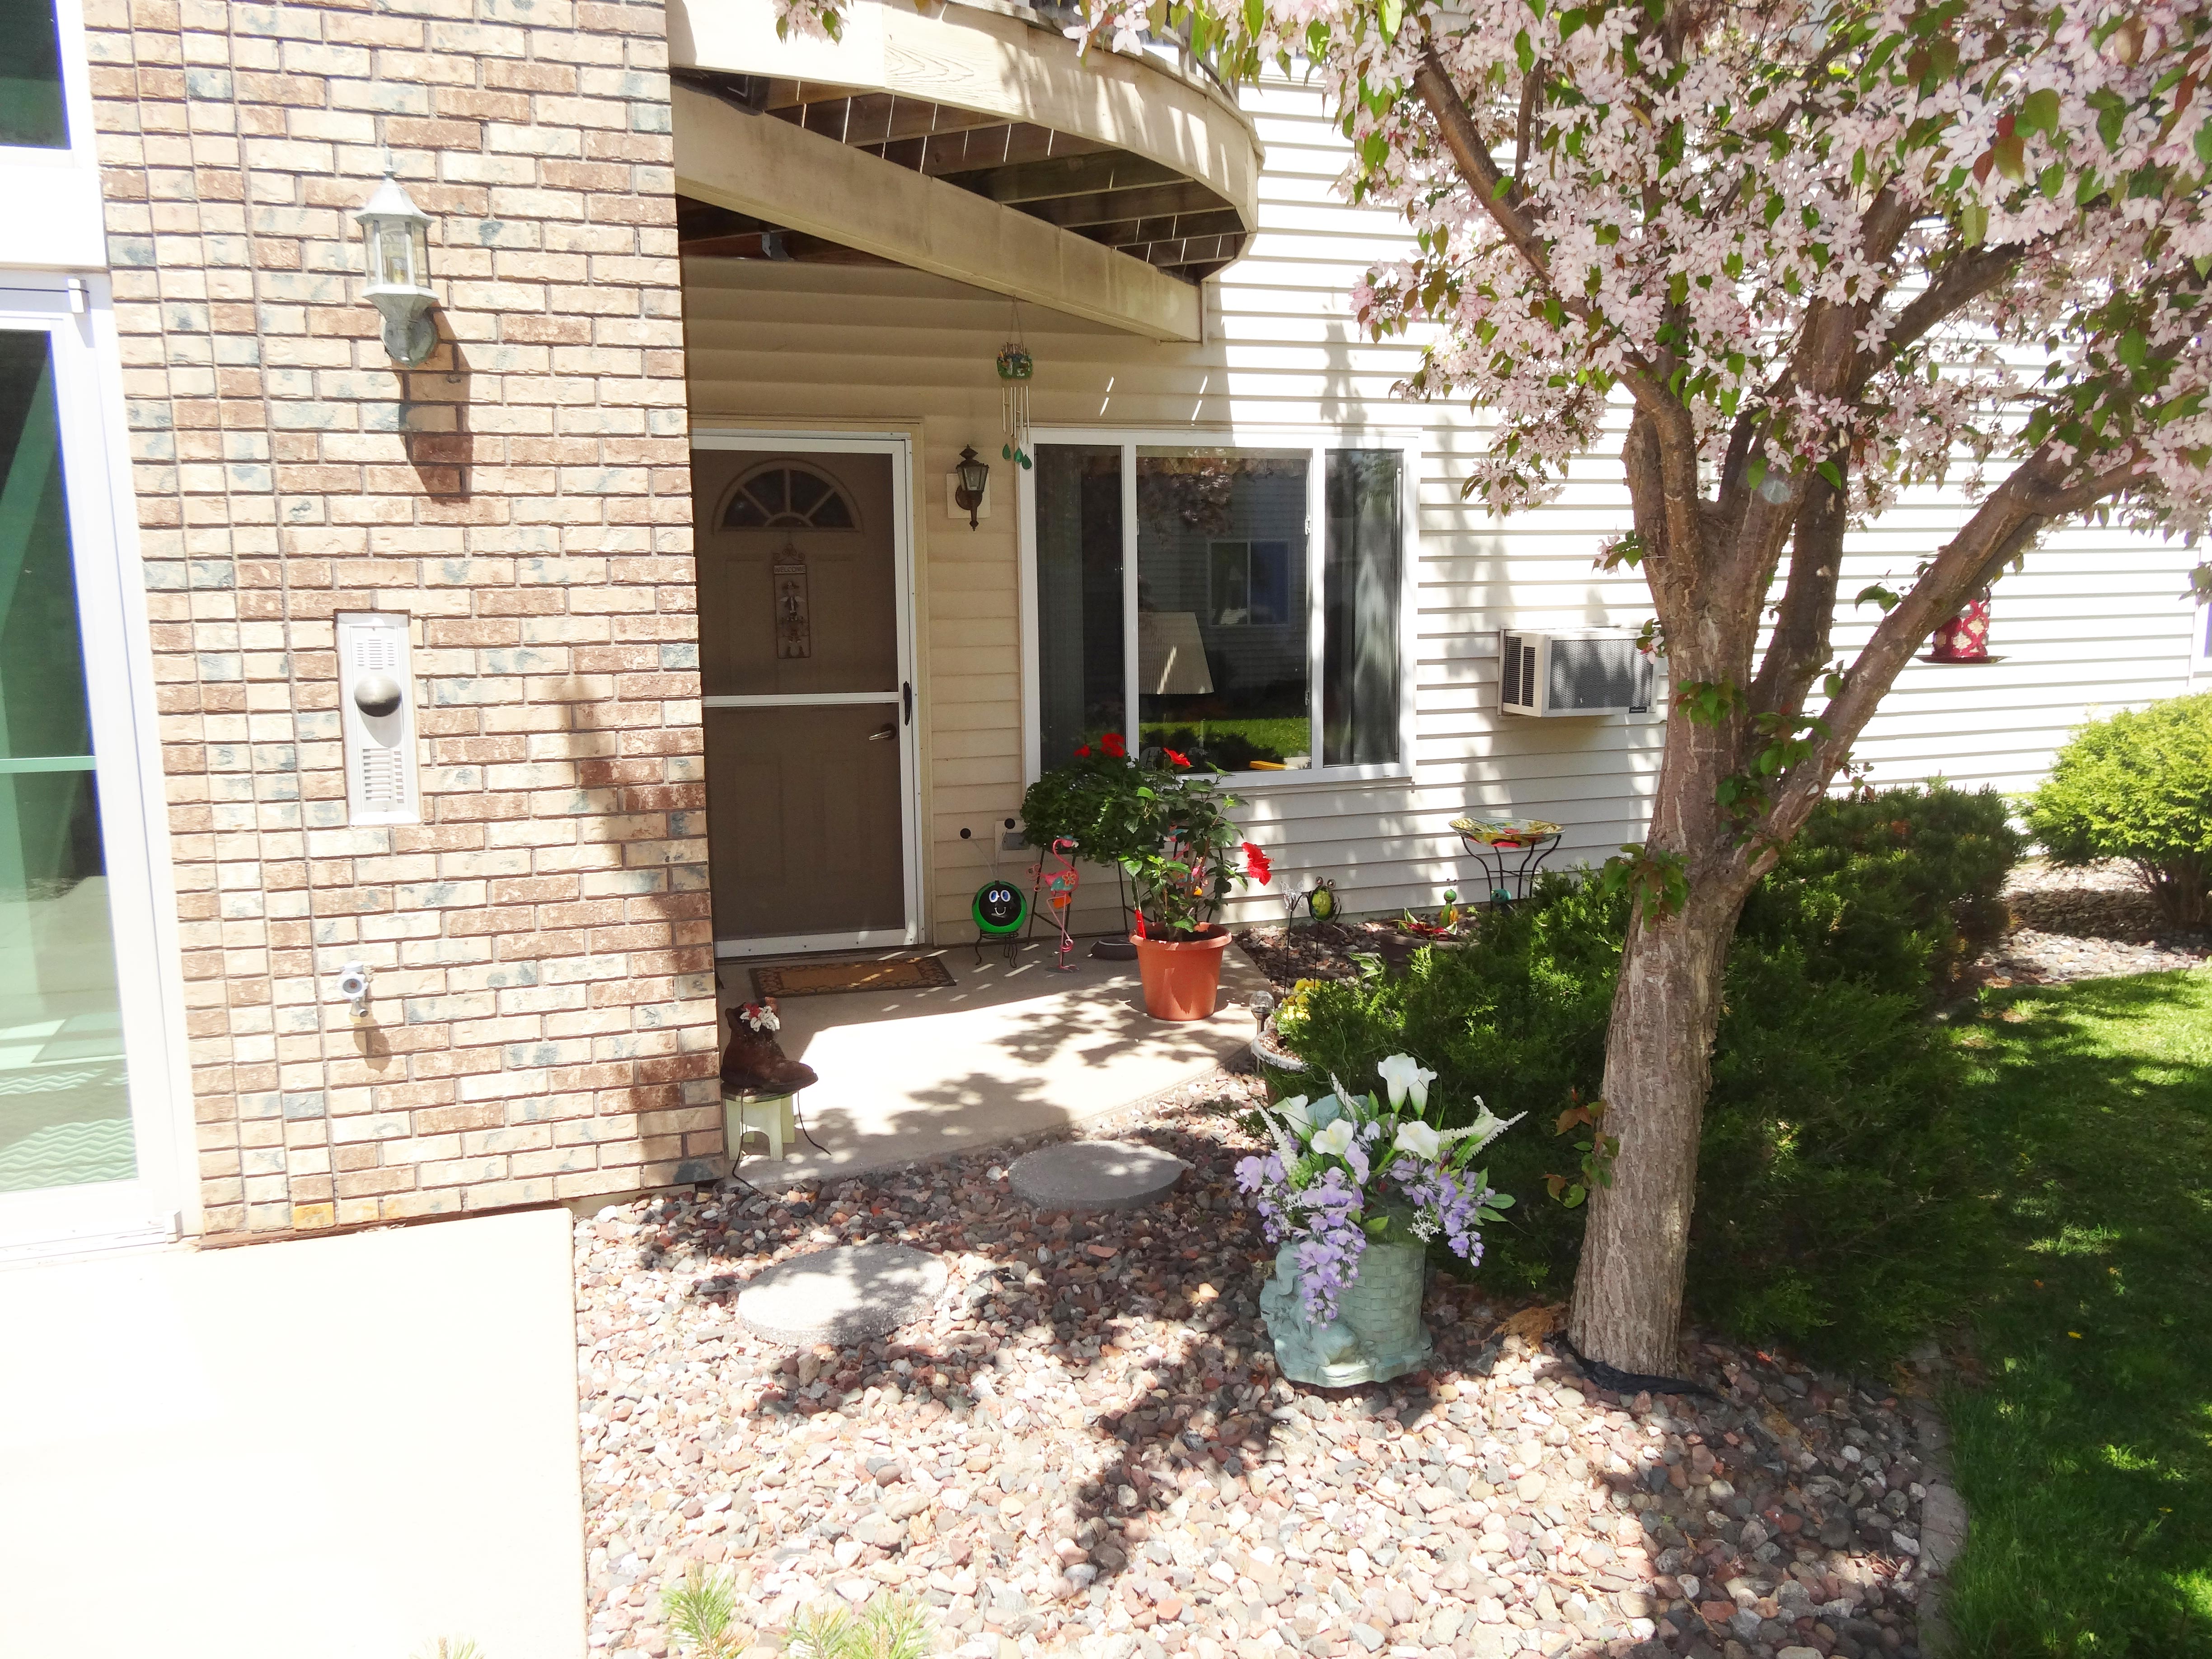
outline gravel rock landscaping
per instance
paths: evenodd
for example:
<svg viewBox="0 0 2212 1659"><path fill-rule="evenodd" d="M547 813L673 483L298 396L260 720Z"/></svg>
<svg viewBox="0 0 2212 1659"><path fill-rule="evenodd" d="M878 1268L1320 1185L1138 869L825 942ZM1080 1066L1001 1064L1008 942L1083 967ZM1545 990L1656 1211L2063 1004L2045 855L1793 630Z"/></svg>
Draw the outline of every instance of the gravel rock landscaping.
<svg viewBox="0 0 2212 1659"><path fill-rule="evenodd" d="M1380 1654L1478 1659L1516 1653L1771 1659L1917 1654L1917 1613L1930 1571L1921 1534L1927 1480L1909 1403L1760 1354L1699 1340L1685 1351L1693 1376L1723 1398L1607 1395L1544 1346L1553 1311L1493 1308L1477 1287L1436 1275L1425 1306L1439 1348L1432 1371L1336 1396L1295 1389L1277 1377L1255 1304L1272 1255L1232 1182L1231 1165L1255 1145L1236 1124L1257 1082L1225 1073L1096 1131L1158 1146L1194 1166L1174 1193L1148 1208L1071 1217L1039 1212L1012 1194L1006 1165L1036 1140L827 1186L758 1194L736 1184L608 1207L575 1228L592 1650L622 1659L669 1652L659 1591L696 1560L732 1572L749 1638L764 1656L799 1608L892 1587L933 1608L939 1648L983 1659L1069 1650L1103 1659ZM748 1278L799 1253L856 1243L901 1243L941 1255L950 1278L932 1313L881 1340L793 1351L748 1334L732 1305Z"/></svg>
<svg viewBox="0 0 2212 1659"><path fill-rule="evenodd" d="M2002 893L2014 915L2014 930L1972 963L1973 973L1984 984L2045 983L2198 967L2212 957L2212 935L2174 931L2159 919L2149 891L2132 866L2115 861L2079 869L2063 869L2038 862L2017 866Z"/></svg>

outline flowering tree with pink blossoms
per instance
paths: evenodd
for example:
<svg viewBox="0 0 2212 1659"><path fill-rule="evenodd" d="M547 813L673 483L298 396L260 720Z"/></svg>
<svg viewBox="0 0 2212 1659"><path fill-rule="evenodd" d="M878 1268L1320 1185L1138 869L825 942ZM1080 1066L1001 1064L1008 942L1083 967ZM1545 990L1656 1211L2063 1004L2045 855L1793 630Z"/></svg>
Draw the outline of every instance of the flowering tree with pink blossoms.
<svg viewBox="0 0 2212 1659"><path fill-rule="evenodd" d="M1377 337L1414 331L1426 347L1408 396L1464 396L1494 421L1465 489L1501 514L1546 500L1576 458L1619 449L1633 525L1604 555L1648 581L1674 690L1648 840L1609 872L1636 895L1608 1036L1604 1128L1620 1142L1611 1183L1595 1188L1570 1328L1583 1352L1626 1370L1674 1366L1699 1132L1726 951L1743 900L1837 777L1876 704L1930 633L2054 525L2092 514L2194 540L2212 507L2212 0L2006 5L1999 0L1464 1L1452 10L1393 0L1198 0L1140 9L1108 0L1083 31L1094 50L1128 49L1144 29L1180 34L1233 77L1302 63L1330 90L1353 152L1346 191L1401 210L1418 234L1415 258L1374 270L1352 296L1357 317ZM1912 486L1942 481L1966 494L1972 514L1900 589L1838 593L1844 538ZM1838 602L1881 607L1870 637L1848 662L1831 651ZM831 0L778 0L799 27L834 24Z"/></svg>

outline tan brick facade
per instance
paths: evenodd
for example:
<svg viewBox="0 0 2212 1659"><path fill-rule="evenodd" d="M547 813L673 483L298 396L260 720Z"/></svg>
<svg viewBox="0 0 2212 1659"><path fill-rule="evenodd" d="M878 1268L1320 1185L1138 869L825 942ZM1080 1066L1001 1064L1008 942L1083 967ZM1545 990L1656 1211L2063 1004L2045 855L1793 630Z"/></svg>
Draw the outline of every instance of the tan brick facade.
<svg viewBox="0 0 2212 1659"><path fill-rule="evenodd" d="M205 1232L320 1228L665 1184L720 1152L682 340L663 8L659 0L402 0L276 6L191 0L86 0L181 921ZM343 609L409 612L420 696L424 823L418 827L348 827L331 619ZM395 372L360 291L362 252L351 213L374 189L387 152L431 228L441 347L420 370ZM376 969L371 1018L357 1025L335 992L337 964L357 957Z"/></svg>

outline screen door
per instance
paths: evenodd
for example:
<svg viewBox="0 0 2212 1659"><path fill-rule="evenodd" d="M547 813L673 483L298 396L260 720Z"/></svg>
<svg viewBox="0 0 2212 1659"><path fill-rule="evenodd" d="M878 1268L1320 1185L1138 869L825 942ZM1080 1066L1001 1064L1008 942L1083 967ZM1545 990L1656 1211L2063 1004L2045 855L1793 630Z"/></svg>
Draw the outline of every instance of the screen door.
<svg viewBox="0 0 2212 1659"><path fill-rule="evenodd" d="M768 450L697 447L693 457L702 690L705 706L709 851L715 936L720 953L905 943L910 939L909 824L913 775L913 691L905 643L902 447L882 442L867 448Z"/></svg>

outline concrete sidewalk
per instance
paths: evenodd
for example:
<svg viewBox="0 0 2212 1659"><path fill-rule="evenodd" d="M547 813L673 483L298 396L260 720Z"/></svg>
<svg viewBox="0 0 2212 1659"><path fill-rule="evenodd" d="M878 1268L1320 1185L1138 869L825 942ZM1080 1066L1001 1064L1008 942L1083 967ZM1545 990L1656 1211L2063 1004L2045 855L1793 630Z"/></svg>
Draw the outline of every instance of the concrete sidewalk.
<svg viewBox="0 0 2212 1659"><path fill-rule="evenodd" d="M570 1218L558 1210L204 1253L179 1249L0 1269L0 1656L27 1659L408 1659L443 1637L475 1638L487 1659L581 1659L586 1645Z"/></svg>
<svg viewBox="0 0 2212 1659"><path fill-rule="evenodd" d="M1144 1013L1137 964L1093 960L1081 941L1069 971L1058 970L1049 943L1033 943L1010 969L1000 951L988 950L980 966L969 947L937 950L957 982L949 988L788 997L781 1002L782 1050L815 1067L822 1080L799 1099L807 1123L823 1151L802 1139L782 1164L746 1157L738 1172L755 1182L843 1176L1074 1125L1203 1077L1249 1044L1255 1029L1248 1001L1267 981L1233 945L1225 955L1218 1012L1202 1023L1160 1022ZM724 962L726 1009L752 998L748 961Z"/></svg>

